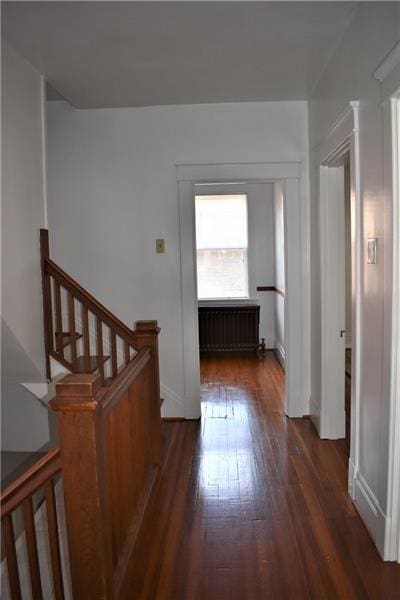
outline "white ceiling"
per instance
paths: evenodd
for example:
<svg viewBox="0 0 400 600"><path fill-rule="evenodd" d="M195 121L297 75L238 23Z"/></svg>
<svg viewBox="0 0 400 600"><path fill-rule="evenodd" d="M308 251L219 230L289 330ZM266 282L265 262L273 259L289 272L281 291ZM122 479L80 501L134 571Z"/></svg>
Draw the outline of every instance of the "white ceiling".
<svg viewBox="0 0 400 600"><path fill-rule="evenodd" d="M2 2L4 34L11 44L48 79L54 88L74 105L81 108L269 100L308 99L330 56L338 44L355 10L356 2L96 2L40 2L25 2Z"/></svg>

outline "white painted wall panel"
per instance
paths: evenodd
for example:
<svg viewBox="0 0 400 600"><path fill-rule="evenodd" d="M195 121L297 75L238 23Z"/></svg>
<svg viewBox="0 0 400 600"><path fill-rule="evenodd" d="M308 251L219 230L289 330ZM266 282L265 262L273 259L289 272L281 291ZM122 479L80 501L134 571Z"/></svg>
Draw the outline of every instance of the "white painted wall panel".
<svg viewBox="0 0 400 600"><path fill-rule="evenodd" d="M384 215L392 211L383 192L382 153L382 115L380 105L380 86L373 76L375 69L400 37L400 7L399 3L378 3L361 3L337 50L330 60L309 104L310 147L315 148L324 138L334 122L351 100L360 100L360 149L362 209L363 229L362 233L364 254L362 259L361 374L360 471L363 479L384 512L386 503L387 477L387 430L388 398L381 393L383 382L388 373L383 366L382 358L385 345L390 341L383 338L383 315L388 298L383 291L384 263L391 248L391 239L384 237ZM319 247L318 230L318 181L317 164L310 164L311 199L311 268L312 278L311 293L312 403L315 411L320 405L320 361L321 347ZM368 265L366 259L366 245L368 237L378 237L378 261L376 265Z"/></svg>
<svg viewBox="0 0 400 600"><path fill-rule="evenodd" d="M3 40L2 55L2 289L2 420L6 430L2 437L2 449L22 449L37 450L48 438L47 416L45 409L22 388L19 382L45 381L45 363L42 316L41 274L40 270L39 229L45 225L45 200L43 166L43 120L42 83L41 76Z"/></svg>
<svg viewBox="0 0 400 600"><path fill-rule="evenodd" d="M165 388L173 393L174 405L179 408L178 398L183 398L183 354L178 205L175 163L215 163L273 161L301 161L301 201L307 204L308 180L307 110L306 102L280 102L89 110L76 110L63 103L51 102L48 108L48 124L49 220L53 243L53 255L58 262L128 324L136 319L157 318L161 326L160 351L161 380ZM156 255L155 238L166 238L166 253ZM308 278L307 257L304 257L304 278ZM168 396L164 409L168 411ZM307 222L303 228L307 236Z"/></svg>
<svg viewBox="0 0 400 600"><path fill-rule="evenodd" d="M249 212L248 216L249 234L249 297L256 298L260 305L260 339L264 337L267 348L273 348L275 335L274 312L274 294L270 292L257 292L257 286L272 286L274 279L274 225L273 202L273 184L248 184L248 194Z"/></svg>
<svg viewBox="0 0 400 600"><path fill-rule="evenodd" d="M42 85L40 75L5 42L3 46L2 101L2 317L24 350L36 367L39 373L44 374L44 355L42 317L40 259L39 246L39 229L45 225L43 166L42 118Z"/></svg>

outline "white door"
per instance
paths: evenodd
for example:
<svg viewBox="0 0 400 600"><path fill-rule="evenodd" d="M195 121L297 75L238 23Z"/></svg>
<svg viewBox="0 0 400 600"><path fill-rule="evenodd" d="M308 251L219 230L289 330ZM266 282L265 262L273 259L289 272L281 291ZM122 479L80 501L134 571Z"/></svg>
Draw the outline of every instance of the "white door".
<svg viewBox="0 0 400 600"><path fill-rule="evenodd" d="M344 166L320 166L320 236L321 259L321 316L321 412L320 437L331 439L343 438L345 434L345 272Z"/></svg>

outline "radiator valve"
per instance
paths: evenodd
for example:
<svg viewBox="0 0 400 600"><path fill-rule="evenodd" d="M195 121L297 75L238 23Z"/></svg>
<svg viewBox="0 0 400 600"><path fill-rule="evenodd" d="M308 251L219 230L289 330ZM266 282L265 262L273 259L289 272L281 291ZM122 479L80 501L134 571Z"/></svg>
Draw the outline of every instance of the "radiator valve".
<svg viewBox="0 0 400 600"><path fill-rule="evenodd" d="M265 355L267 350L266 348L265 339L266 338L261 338L261 342L259 344L259 352L263 355Z"/></svg>

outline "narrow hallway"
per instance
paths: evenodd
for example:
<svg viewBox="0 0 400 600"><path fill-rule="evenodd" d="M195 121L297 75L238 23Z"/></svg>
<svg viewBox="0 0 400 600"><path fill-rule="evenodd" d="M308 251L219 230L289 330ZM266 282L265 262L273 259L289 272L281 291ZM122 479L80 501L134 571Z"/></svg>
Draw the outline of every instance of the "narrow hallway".
<svg viewBox="0 0 400 600"><path fill-rule="evenodd" d="M286 419L283 407L284 374L273 353L269 352L264 359L252 357L203 358L201 362L202 390L202 422L164 422L165 441L164 463L146 512L135 550L130 579L125 591L127 598L172 600L279 599L295 598L384 599L400 598L400 565L382 562L347 493L347 461L345 441L320 441L308 419Z"/></svg>

